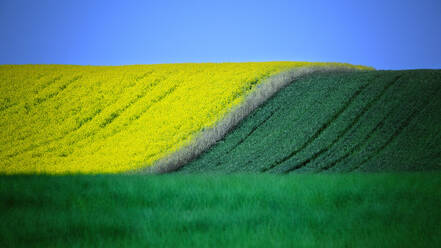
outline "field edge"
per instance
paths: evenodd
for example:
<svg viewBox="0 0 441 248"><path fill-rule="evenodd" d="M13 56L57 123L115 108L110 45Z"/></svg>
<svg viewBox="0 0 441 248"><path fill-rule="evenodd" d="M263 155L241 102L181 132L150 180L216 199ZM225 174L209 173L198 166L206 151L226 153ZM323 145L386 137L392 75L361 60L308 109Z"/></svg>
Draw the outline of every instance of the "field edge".
<svg viewBox="0 0 441 248"><path fill-rule="evenodd" d="M171 172L177 170L187 163L197 158L205 151L212 147L215 143L223 138L233 129L246 117L255 110L285 87L293 83L298 80L311 75L319 73L335 73L361 71L370 71L375 69L371 67L355 66L347 64L339 64L341 65L311 66L303 66L287 70L274 75L266 79L247 95L242 103L234 107L212 127L207 128L203 130L187 145L158 160L151 165L147 165L141 168L128 171L127 174L159 173L159 174Z"/></svg>

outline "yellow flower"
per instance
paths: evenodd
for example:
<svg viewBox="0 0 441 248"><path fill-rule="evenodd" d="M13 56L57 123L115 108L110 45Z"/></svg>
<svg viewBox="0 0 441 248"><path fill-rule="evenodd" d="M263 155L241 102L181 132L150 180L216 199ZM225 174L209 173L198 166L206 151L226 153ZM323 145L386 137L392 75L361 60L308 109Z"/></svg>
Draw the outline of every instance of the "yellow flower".
<svg viewBox="0 0 441 248"><path fill-rule="evenodd" d="M325 65L325 63L285 62L266 62L262 63L233 63L169 64L121 66L24 65L10 66L0 66L0 160L0 174L29 173L47 173L51 174L74 173L118 173L151 165L157 160L188 144L202 129L212 126L235 106L241 103L246 95L266 78L277 73L296 67L308 65Z"/></svg>

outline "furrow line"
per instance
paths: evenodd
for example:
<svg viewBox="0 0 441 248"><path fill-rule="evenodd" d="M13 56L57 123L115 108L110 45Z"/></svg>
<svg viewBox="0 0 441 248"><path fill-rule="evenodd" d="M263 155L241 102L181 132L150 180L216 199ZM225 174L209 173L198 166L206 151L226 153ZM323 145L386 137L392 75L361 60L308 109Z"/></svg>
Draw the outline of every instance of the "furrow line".
<svg viewBox="0 0 441 248"><path fill-rule="evenodd" d="M342 108L337 112L327 121L304 143L301 147L295 150L288 155L277 161L269 167L262 169L261 172L265 172L275 167L288 160L304 149L314 141L324 130L328 128L330 124L338 118L361 93L368 85L369 84L364 84L352 95L348 101L346 101Z"/></svg>
<svg viewBox="0 0 441 248"><path fill-rule="evenodd" d="M47 145L51 143L59 141L64 139L67 135L75 132L98 115L103 110L99 109L92 114L92 115L81 120L80 121L77 127L76 127L65 135L65 136L55 138L44 141L38 144L34 144L27 147L20 151L15 152L6 156L9 158L11 158L23 153L31 151L39 147ZM63 90L67 87L67 85L79 80L82 78L82 75L75 77L68 83L64 85ZM147 89L150 89L158 84L160 82L155 82L150 85ZM143 78L149 74L150 73L144 73L143 75L137 78L137 82L139 78ZM145 90L143 96L141 97L137 96L136 101L143 97L146 94L147 90ZM122 81L125 75L124 74L121 80ZM81 140L84 140L80 138L77 142Z"/></svg>
<svg viewBox="0 0 441 248"><path fill-rule="evenodd" d="M12 103L10 104L6 104L2 106L0 106L0 112L2 112L8 109L17 105L19 104L17 103Z"/></svg>
<svg viewBox="0 0 441 248"><path fill-rule="evenodd" d="M27 152L31 151L39 147L47 145L51 143L59 141L64 139L67 135L76 131L80 128L78 127L77 127L64 136L44 141L38 144L34 144L27 147L20 151L17 151L7 155L8 158L12 158L24 153ZM151 102L155 103L161 100L174 91L177 87L176 85L172 87L168 90L168 91L161 95L157 98ZM100 113L102 111L98 111L93 114L91 118L86 118L80 127L84 125L86 123L90 121ZM103 126L100 125L101 128L103 128L117 117L120 115L118 113L110 122ZM84 138L76 140L76 142L71 144L70 145L74 144L84 139L85 137ZM149 105L148 109L153 105Z"/></svg>
<svg viewBox="0 0 441 248"><path fill-rule="evenodd" d="M253 127L251 131L235 145L229 150L225 153L228 154L241 144L252 135L255 131L269 120L277 111L280 107L274 111L269 114L264 120L254 127Z"/></svg>
<svg viewBox="0 0 441 248"><path fill-rule="evenodd" d="M358 165L352 168L349 172L351 172L358 169L364 164L370 160L375 157L388 146L391 142L397 138L402 131L406 128L415 117L416 115L422 111L423 110L417 107L414 107L414 109L411 114L407 117L395 131L392 136L390 136L388 140L381 146L377 149L369 156ZM423 109L427 107L429 103L430 100L439 92L440 92L441 88L439 88L436 92L430 96L432 97L428 97L424 103L423 108Z"/></svg>
<svg viewBox="0 0 441 248"><path fill-rule="evenodd" d="M330 149L351 129L357 124L362 116L367 113L369 109L381 99L390 87L391 88L402 76L403 75L399 75L389 82L383 90L360 111L354 119L333 141L330 145L313 154L312 156L306 159L300 163L290 168L283 172L284 173L289 173L295 170L299 169L303 167L320 156L322 154Z"/></svg>
<svg viewBox="0 0 441 248"><path fill-rule="evenodd" d="M362 146L368 142L371 138L374 133L384 125L385 121L387 118L393 111L389 111L383 118L383 119L379 121L375 127L368 133L364 139L355 146L352 148L344 155L325 166L319 169L318 172L322 172L328 170L333 167L338 163L342 161L351 155L360 150Z"/></svg>
<svg viewBox="0 0 441 248"><path fill-rule="evenodd" d="M35 106L44 102L56 96L67 88L67 86L81 79L82 77L82 75L78 75L80 76L76 76L70 80L66 83L60 86L57 91L51 93L43 97L37 98L34 101L33 106Z"/></svg>
<svg viewBox="0 0 441 248"><path fill-rule="evenodd" d="M62 78L62 75L55 77L50 80L45 82L40 85L38 85L37 84L36 89L33 90L35 95L36 94L37 94L46 88L49 87L49 86ZM37 80L41 79L41 77L38 79Z"/></svg>
<svg viewBox="0 0 441 248"><path fill-rule="evenodd" d="M232 151L245 141L248 137L252 135L256 130L270 119L277 111L277 110L281 108L279 106L275 111L271 112L271 114L264 119L264 120L254 127L252 129L249 133L236 144L223 155L225 155L229 154ZM222 164L222 160L218 160L218 161L215 165L215 166L219 166Z"/></svg>

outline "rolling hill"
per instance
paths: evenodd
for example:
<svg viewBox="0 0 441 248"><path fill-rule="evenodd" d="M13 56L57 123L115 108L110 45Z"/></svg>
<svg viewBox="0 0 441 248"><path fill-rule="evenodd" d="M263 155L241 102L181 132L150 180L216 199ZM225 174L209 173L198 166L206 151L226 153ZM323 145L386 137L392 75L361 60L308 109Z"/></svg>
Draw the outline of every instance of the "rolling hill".
<svg viewBox="0 0 441 248"><path fill-rule="evenodd" d="M268 64L250 72L255 64L215 65L172 65L113 67L41 66L0 66L1 93L0 114L0 207L0 247L7 247L248 247L440 247L441 195L441 70L381 71L353 71L351 66L289 67ZM187 135L182 129L172 129L178 117L197 130L182 147L168 140L169 135ZM148 147L157 145L169 149L157 158L146 158ZM190 112L194 118L180 115L177 105L191 111L195 101L202 101L204 107ZM220 76L219 80L198 81L210 72ZM241 81L221 81L228 73L233 80L252 73ZM164 175L140 174L145 171L169 172L178 171ZM214 126L209 126L204 116L213 113ZM301 172L378 172L374 173L305 173ZM221 89L234 83L236 90ZM141 151L137 156L127 151ZM186 74L189 80L179 81ZM238 65L243 71L236 75Z"/></svg>
<svg viewBox="0 0 441 248"><path fill-rule="evenodd" d="M374 71L318 74L298 80L285 88L246 118L229 134L201 156L180 168L179 172L185 173L198 172L266 172L271 173L338 172L415 171L441 169L441 70L412 70L408 71Z"/></svg>
<svg viewBox="0 0 441 248"><path fill-rule="evenodd" d="M114 66L27 65L0 65L0 159L0 174L38 173L58 174L75 173L119 173L152 166L155 162L191 145L201 132L222 125L215 130L218 137L222 137L229 129L255 107L250 101L264 101L268 95L254 94L255 98L246 98L253 92L273 91L292 80L299 68L361 69L370 69L366 67L334 63L280 62L266 62L262 63L221 63ZM210 145L216 140L208 140L206 136L199 144ZM244 105L248 108L236 107ZM203 147L196 151L202 152Z"/></svg>

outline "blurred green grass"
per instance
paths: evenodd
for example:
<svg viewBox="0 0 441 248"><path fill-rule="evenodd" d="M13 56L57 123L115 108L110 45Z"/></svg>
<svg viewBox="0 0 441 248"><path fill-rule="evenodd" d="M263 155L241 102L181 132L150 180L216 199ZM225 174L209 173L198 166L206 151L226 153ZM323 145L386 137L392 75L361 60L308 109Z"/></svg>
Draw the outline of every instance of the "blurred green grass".
<svg viewBox="0 0 441 248"><path fill-rule="evenodd" d="M150 175L83 175L61 176L0 176L0 247L7 247L315 247L439 247L441 243L441 172L426 173L390 173L374 174L370 173L332 174L296 174L284 175L258 174Z"/></svg>

